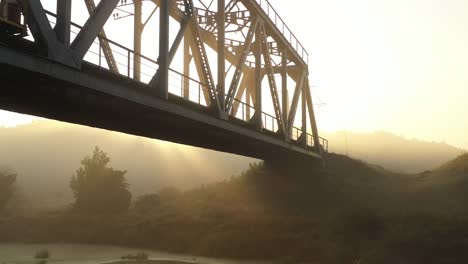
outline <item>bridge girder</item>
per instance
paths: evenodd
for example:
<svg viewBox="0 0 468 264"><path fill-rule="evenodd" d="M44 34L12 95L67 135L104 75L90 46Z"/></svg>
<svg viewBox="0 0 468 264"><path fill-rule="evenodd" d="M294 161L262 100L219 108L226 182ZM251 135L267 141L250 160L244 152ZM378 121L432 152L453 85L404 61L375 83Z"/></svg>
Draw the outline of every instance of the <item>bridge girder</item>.
<svg viewBox="0 0 468 264"><path fill-rule="evenodd" d="M191 83L198 85L198 103L201 104L201 94L211 114L223 120L239 120L247 123L260 132L267 130L289 142L297 141L307 148L312 146L315 152L322 154L324 144L319 137L308 78L308 54L287 27L267 1L245 0L231 0L226 5L225 0L218 0L218 7L213 7L201 0L151 0L155 5L155 11L159 7L160 23L159 57L152 59L141 54L141 36L144 26L135 20L134 41L135 51L128 50L127 77L141 82L141 64L144 59L157 65L157 70L146 84L155 90L154 94L169 101L169 92L168 77L171 63L180 49L183 54L183 72L180 76L182 93L180 97L190 100ZM93 0L84 0L90 16L72 41L70 29L74 25L71 20L71 0L57 0L56 25L53 29L46 15L52 15L43 9L40 1L32 0L20 0L29 29L41 54L46 56L49 60L66 65L80 71L84 62L84 58L95 40L99 40L99 53L103 52L109 71L122 75L110 44L119 45L108 39L104 27L120 0L101 0L96 7ZM173 41L169 44L169 18L181 25ZM292 137L292 130L295 129L296 115L301 105L300 139ZM296 83L292 99L288 94L288 79ZM272 102L273 115L264 112L264 104L267 100ZM200 82L190 76L190 69L194 65ZM141 19L141 0L137 0L140 9L135 8L135 16ZM211 62L208 50L217 54L217 63ZM214 78L212 64L217 65L217 79ZM262 2L268 3L268 12L262 7ZM281 87L277 85L277 77L281 77ZM265 79L269 85L268 89L263 84ZM133 67L131 63L131 54L133 54ZM271 98L264 98L267 92ZM134 76L129 73L132 67ZM230 66L226 72L226 63ZM289 38L285 35L289 31ZM99 66L101 58L99 54Z"/></svg>

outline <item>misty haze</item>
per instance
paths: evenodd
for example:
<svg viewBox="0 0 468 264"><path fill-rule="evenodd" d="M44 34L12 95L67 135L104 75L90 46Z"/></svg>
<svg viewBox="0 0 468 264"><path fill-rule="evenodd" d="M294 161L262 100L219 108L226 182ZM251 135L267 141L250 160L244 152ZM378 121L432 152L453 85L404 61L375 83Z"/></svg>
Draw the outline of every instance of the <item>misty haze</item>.
<svg viewBox="0 0 468 264"><path fill-rule="evenodd" d="M459 264L468 261L468 128L466 103L468 99L468 3L464 0L293 0L0 0L0 264L397 264Z"/></svg>

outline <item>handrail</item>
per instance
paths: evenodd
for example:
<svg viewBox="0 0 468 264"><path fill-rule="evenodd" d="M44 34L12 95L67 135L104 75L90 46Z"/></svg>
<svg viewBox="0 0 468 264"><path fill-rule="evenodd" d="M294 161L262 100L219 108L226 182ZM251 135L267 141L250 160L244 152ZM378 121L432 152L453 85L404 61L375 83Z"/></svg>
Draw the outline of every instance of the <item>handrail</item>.
<svg viewBox="0 0 468 264"><path fill-rule="evenodd" d="M134 57L136 56L146 60L157 65L159 65L160 64L156 61L140 53L138 53L131 49L121 44L109 39L104 37L100 34L98 34L98 38L107 42L130 53L131 55L132 53ZM171 71L187 79L200 84L203 86L207 86L207 85L184 74L178 71L171 68L169 68L169 71ZM58 16L54 13L50 11L46 10L45 10L46 14L52 16L56 18ZM73 22L69 23L74 27L75 27L81 30L83 27ZM98 43L93 42L96 44Z"/></svg>
<svg viewBox="0 0 468 264"><path fill-rule="evenodd" d="M289 43L303 60L307 65L309 61L309 55L307 51L306 51L304 47L298 39L292 32L292 30L288 27L284 21L279 15L278 13L268 0L255 0L256 2L270 19L274 23L277 28L289 42ZM286 34L286 32L289 36L289 39ZM269 15L272 14L273 18ZM278 22L281 22L280 26Z"/></svg>

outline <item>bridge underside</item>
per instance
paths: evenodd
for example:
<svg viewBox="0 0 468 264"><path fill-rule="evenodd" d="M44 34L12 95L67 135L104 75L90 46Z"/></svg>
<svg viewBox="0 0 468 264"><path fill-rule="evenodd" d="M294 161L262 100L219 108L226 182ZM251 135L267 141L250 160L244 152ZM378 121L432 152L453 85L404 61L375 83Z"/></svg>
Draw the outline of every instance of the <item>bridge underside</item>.
<svg viewBox="0 0 468 264"><path fill-rule="evenodd" d="M136 135L237 154L270 161L283 161L287 164L298 163L317 165L322 163L320 155L290 142L285 142L283 137L273 134L267 134L247 124L219 119L210 114L210 110L180 99L180 97L174 97L164 100L159 98L145 85L127 78L117 76L101 68L88 64L84 64L82 70L77 70L49 60L7 47L0 46L0 108L12 111L121 132Z"/></svg>

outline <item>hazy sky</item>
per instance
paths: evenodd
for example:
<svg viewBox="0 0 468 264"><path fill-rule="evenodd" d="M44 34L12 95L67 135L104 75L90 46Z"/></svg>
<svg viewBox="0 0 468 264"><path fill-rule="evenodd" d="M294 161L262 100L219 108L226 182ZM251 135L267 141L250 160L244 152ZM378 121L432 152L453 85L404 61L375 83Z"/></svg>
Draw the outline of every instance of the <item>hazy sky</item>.
<svg viewBox="0 0 468 264"><path fill-rule="evenodd" d="M468 1L464 0L299 0L290 1L270 0L309 52L310 56L310 79L314 86L315 102L323 101L328 105L316 109L320 129L330 131L345 129L358 132L367 132L381 130L403 135L427 140L442 141L468 149L468 139L464 136L468 129L468 121L465 117L468 113L468 32ZM7 113L0 113L0 124L11 125L16 123L17 117ZM21 123L30 119L22 118Z"/></svg>

